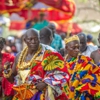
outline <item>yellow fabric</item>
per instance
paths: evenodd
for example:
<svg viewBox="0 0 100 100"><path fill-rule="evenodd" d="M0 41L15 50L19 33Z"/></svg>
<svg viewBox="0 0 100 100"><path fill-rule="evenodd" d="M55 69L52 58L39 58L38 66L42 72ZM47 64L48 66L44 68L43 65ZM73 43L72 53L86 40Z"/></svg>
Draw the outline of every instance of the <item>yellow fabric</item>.
<svg viewBox="0 0 100 100"><path fill-rule="evenodd" d="M50 100L55 100L52 89L48 84L48 95Z"/></svg>
<svg viewBox="0 0 100 100"><path fill-rule="evenodd" d="M21 78L23 83L25 82L26 78L28 75L30 71L30 69L28 70L21 70L20 69L19 74Z"/></svg>
<svg viewBox="0 0 100 100"><path fill-rule="evenodd" d="M75 40L79 41L79 39L77 35L74 35L68 38L65 38L64 40L65 44L66 44Z"/></svg>
<svg viewBox="0 0 100 100"><path fill-rule="evenodd" d="M63 69L64 67L64 63L61 59L60 61L59 58L57 56L51 55L47 57L42 61L42 65L44 69L44 70L48 71L53 70L57 68Z"/></svg>

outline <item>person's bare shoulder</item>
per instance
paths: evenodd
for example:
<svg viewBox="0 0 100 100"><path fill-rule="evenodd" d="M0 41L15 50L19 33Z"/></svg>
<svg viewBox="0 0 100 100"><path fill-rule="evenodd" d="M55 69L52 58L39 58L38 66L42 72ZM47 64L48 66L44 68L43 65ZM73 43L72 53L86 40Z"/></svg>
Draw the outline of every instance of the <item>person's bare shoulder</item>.
<svg viewBox="0 0 100 100"><path fill-rule="evenodd" d="M97 51L99 50L96 50L91 53L92 55L93 53L93 55L99 52Z"/></svg>
<svg viewBox="0 0 100 100"><path fill-rule="evenodd" d="M98 52L98 50L96 50L92 52L90 56L93 60L95 56Z"/></svg>

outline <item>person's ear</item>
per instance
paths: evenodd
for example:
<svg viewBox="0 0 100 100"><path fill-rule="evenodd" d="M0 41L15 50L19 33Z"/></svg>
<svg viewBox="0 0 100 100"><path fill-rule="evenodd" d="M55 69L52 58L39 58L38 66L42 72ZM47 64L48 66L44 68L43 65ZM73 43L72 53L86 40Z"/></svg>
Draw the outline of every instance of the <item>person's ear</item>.
<svg viewBox="0 0 100 100"><path fill-rule="evenodd" d="M23 40L26 44L26 40L24 36Z"/></svg>
<svg viewBox="0 0 100 100"><path fill-rule="evenodd" d="M65 45L65 49L67 50L68 49L68 45Z"/></svg>
<svg viewBox="0 0 100 100"><path fill-rule="evenodd" d="M52 43L53 39L53 36L50 36L50 40Z"/></svg>

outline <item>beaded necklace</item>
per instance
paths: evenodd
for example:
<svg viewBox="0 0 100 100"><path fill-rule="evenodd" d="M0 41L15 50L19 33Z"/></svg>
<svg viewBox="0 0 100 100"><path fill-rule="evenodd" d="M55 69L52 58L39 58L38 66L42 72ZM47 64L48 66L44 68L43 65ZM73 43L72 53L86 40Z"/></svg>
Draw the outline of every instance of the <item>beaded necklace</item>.
<svg viewBox="0 0 100 100"><path fill-rule="evenodd" d="M24 48L20 55L17 66L19 70L23 70L27 68L28 68L28 69L32 67L32 64L35 59L41 51L42 47L40 45L37 51L33 57L29 62L25 62L24 60L26 56L28 51L28 47Z"/></svg>

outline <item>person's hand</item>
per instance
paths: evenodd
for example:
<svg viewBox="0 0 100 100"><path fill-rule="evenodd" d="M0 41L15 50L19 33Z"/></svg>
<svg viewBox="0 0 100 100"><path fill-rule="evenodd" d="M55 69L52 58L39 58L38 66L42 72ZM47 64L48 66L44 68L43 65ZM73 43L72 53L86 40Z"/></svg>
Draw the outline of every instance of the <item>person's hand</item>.
<svg viewBox="0 0 100 100"><path fill-rule="evenodd" d="M36 89L37 89L41 91L46 88L47 84L44 82L39 82L38 84L37 82Z"/></svg>
<svg viewBox="0 0 100 100"><path fill-rule="evenodd" d="M4 73L7 74L8 74L11 69L12 62L6 62L4 65Z"/></svg>

